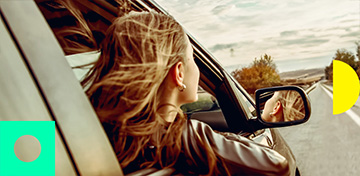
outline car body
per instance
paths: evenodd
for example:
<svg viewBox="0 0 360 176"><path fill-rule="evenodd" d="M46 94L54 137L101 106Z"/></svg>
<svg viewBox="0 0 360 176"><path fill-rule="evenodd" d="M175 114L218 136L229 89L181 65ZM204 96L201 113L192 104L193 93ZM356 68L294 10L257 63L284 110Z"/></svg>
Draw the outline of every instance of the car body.
<svg viewBox="0 0 360 176"><path fill-rule="evenodd" d="M79 54L86 57L94 57L87 53L83 53L70 49L74 47L65 39L75 39L84 40L76 36L71 36L62 29L71 29L78 24L73 22L73 13L69 13L65 7L55 1L45 0L0 0L1 20L0 33L1 37L0 46L0 107L0 120L50 120L56 122L56 175L122 175L122 172L110 143L98 119L79 82L82 73L76 77L70 65ZM194 56L201 73L200 78L200 85L207 93L217 99L210 99L215 105L209 108L188 112L189 118L198 119L207 123L217 131L232 131L274 149L287 158L293 175L298 174L294 155L278 131L257 121L255 110L255 102L237 82L225 71L221 65L195 38L188 34L194 49ZM122 4L116 1L94 0L90 1L80 0L76 0L72 2L92 25L92 30L96 39L95 43L99 44L101 38L113 19L122 13L116 11L122 8ZM141 11L153 10L167 14L165 10L153 1L133 0L135 1L118 1L122 2L130 2L128 7L134 10ZM85 40L88 45L89 51L95 50L91 42ZM167 172L157 172L157 174L164 174Z"/></svg>

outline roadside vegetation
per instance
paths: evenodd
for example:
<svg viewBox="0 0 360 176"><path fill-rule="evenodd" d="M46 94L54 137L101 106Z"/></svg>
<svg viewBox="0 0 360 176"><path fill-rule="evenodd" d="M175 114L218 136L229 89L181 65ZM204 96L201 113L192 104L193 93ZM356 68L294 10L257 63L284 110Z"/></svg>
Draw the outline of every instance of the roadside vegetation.
<svg viewBox="0 0 360 176"><path fill-rule="evenodd" d="M333 58L333 60L338 60L346 63L354 69L360 79L360 41L359 41L355 43L356 45L356 50L357 54L356 55L351 52L346 50L347 49L338 49L335 54ZM330 65L325 68L325 78L330 81L334 80L333 79L333 62L331 62Z"/></svg>
<svg viewBox="0 0 360 176"><path fill-rule="evenodd" d="M278 86L282 85L280 78L280 76L276 68L276 64L273 62L273 58L269 55L265 54L264 55L260 57L260 59L255 58L254 60L249 67L245 67L240 69L236 69L235 71L231 72L231 74L244 88L248 93L252 94L256 91L254 90L261 88L274 86Z"/></svg>

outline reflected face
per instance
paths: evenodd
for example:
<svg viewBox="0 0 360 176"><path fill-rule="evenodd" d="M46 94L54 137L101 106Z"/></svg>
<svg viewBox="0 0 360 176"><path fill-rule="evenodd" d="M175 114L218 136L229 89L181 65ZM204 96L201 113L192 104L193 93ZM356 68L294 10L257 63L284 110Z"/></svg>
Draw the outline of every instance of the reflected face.
<svg viewBox="0 0 360 176"><path fill-rule="evenodd" d="M186 37L187 44L186 55L185 68L184 83L186 86L184 93L186 93L185 99L185 103L189 103L197 101L198 97L198 96L197 92L198 88L200 73L198 68L194 60L193 53L193 49L191 44L187 36Z"/></svg>

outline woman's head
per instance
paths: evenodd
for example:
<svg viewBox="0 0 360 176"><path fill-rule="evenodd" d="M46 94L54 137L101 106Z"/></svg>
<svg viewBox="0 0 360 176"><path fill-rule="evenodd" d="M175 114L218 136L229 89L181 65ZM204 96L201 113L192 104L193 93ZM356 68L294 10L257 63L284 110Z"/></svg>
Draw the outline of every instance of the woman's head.
<svg viewBox="0 0 360 176"><path fill-rule="evenodd" d="M185 117L179 113L181 104L196 101L197 97L196 93L199 79L199 71L193 59L192 47L182 27L172 17L152 12L133 12L115 20L108 30L101 49L101 55L82 83L84 87L89 86L87 93L97 114L102 122L115 124L114 132L119 133L112 139L115 151L122 166L127 166L144 148L149 143L157 147L155 161L148 161L148 166L158 163L162 166L168 166L173 164L181 150L180 139ZM168 125L167 121L173 122L167 127L169 132L159 133L160 128ZM170 112L175 112L176 118L167 118ZM166 149L165 155L168 160L162 161L163 156L162 149Z"/></svg>
<svg viewBox="0 0 360 176"><path fill-rule="evenodd" d="M262 118L264 121L271 122L294 121L303 119L305 116L304 102L301 96L297 91L291 90L285 90L281 91L276 91L272 97L265 103L264 112L263 110Z"/></svg>
<svg viewBox="0 0 360 176"><path fill-rule="evenodd" d="M91 96L99 94L99 91L106 91L107 94L97 98L103 99L103 102L95 102L101 106L105 104L111 104L116 107L120 100L124 100L123 109L139 109L156 107L160 105L161 95L165 93L169 86L182 87L183 83L188 87L179 94L179 101L172 105L176 106L196 100L196 93L199 75L196 66L192 57L192 48L188 39L182 27L172 18L168 16L156 13L140 12L133 12L123 17L117 18L109 28L101 50L101 55L87 79L84 80L83 84L93 83L87 93ZM136 115L125 111L129 117ZM122 94L119 98L113 96Z"/></svg>

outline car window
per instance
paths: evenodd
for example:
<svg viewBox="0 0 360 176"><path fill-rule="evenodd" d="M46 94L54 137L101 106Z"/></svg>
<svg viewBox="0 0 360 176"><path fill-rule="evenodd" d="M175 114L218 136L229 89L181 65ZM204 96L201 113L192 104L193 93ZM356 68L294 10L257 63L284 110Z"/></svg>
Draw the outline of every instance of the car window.
<svg viewBox="0 0 360 176"><path fill-rule="evenodd" d="M73 71L76 77L79 81L82 80L82 79L89 70L91 66L89 66L78 68L80 66L87 65L85 64L90 64L97 60L100 54L99 52L95 51L91 52L88 52L76 54L69 55L65 56L67 61L69 64L73 69Z"/></svg>
<svg viewBox="0 0 360 176"><path fill-rule="evenodd" d="M219 104L215 96L214 96L208 92L199 85L198 92L198 99L196 102L185 104L181 108L188 118L196 119L207 123L215 129L219 131L227 131L227 124L224 117ZM91 66L77 68L80 66L89 64L97 60L99 56L100 52L86 52L84 53L74 54L65 56L67 61L71 67L77 79L81 81L89 70Z"/></svg>
<svg viewBox="0 0 360 176"><path fill-rule="evenodd" d="M248 114L248 118L250 119L254 119L257 118L256 111L255 107L254 106L249 100L250 99L247 99L244 95L244 94L239 92L239 93L242 99L243 98L245 100L246 108L249 110L250 114Z"/></svg>
<svg viewBox="0 0 360 176"><path fill-rule="evenodd" d="M245 89L243 89L241 85L230 75L229 76L234 83L235 83L236 89L237 89L239 93L241 98L243 99L246 105L246 107L249 111L250 112L248 116L249 119L253 119L257 118L256 110L255 107L255 103L253 99L253 97L251 97Z"/></svg>
<svg viewBox="0 0 360 176"><path fill-rule="evenodd" d="M199 85L198 94L198 100L195 102L186 104L181 107L182 110L187 114L191 114L197 112L209 111L216 110L220 109L219 103L215 97L206 91L200 86Z"/></svg>

